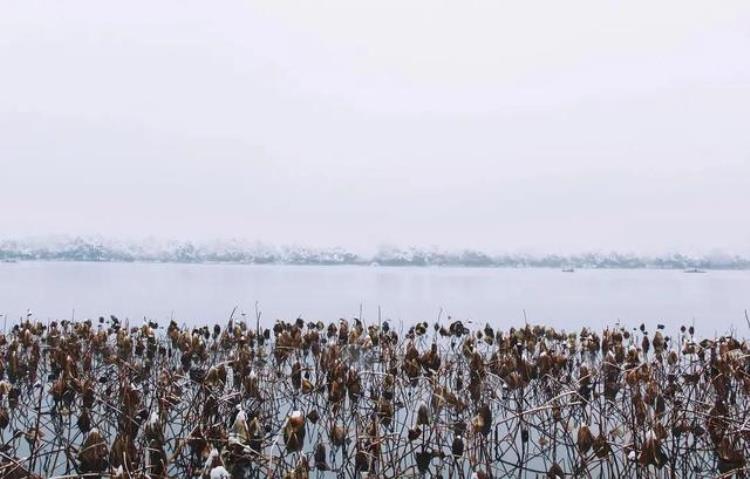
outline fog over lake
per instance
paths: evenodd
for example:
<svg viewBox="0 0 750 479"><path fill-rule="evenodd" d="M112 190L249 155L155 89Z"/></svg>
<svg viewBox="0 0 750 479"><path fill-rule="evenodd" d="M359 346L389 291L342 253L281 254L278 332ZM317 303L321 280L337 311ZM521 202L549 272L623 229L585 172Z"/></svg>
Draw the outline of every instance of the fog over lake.
<svg viewBox="0 0 750 479"><path fill-rule="evenodd" d="M379 305L382 318L406 325L436 319L442 307L442 317L492 324L504 328L524 323L524 309L528 323L543 323L571 330L585 325L600 328L621 321L629 327L645 322L653 327L660 322L673 329L693 322L703 334L723 333L733 328L744 334L748 331L743 311L750 306L750 271L711 271L704 274L691 274L678 270L600 270L580 269L568 274L556 269L520 268L472 268L184 264L49 262L0 263L0 314L5 314L9 325L30 310L37 319L92 318L113 314L137 323L144 317L164 322L171 317L190 325L226 321L235 306L253 319L257 300L265 326L277 319L331 320L358 316L361 304L365 321L377 321Z"/></svg>

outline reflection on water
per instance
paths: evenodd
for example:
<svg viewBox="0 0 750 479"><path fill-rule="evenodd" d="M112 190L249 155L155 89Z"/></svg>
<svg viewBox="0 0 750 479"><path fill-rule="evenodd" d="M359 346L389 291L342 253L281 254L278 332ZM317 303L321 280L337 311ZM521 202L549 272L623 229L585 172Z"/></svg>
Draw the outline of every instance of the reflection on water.
<svg viewBox="0 0 750 479"><path fill-rule="evenodd" d="M75 310L76 319L112 314L133 319L147 317L162 320L174 316L177 320L191 324L226 320L234 307L252 316L257 300L267 323L278 318L332 319L357 316L362 305L365 320L377 318L379 305L383 317L406 323L435 319L440 311L455 318L504 326L524 321L524 310L529 323L542 323L571 329L586 325L596 326L615 323L618 319L630 325L661 322L673 328L693 321L708 334L725 331L734 326L741 332L747 327L743 311L750 306L750 271L712 271L700 275L671 270L577 270L572 274L550 269L414 268L405 267L210 265L182 264L18 262L0 264L0 314L6 314L10 321L16 320L30 308L38 319L70 317Z"/></svg>

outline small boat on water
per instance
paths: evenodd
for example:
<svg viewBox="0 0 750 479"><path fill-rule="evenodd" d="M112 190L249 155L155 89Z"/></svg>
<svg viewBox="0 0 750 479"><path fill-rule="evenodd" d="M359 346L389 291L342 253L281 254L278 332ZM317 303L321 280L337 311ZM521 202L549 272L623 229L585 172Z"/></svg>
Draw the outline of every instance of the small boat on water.
<svg viewBox="0 0 750 479"><path fill-rule="evenodd" d="M705 272L707 271L696 268L692 268L685 270L685 273L707 273Z"/></svg>
<svg viewBox="0 0 750 479"><path fill-rule="evenodd" d="M563 268L561 271L565 273L574 273L575 271L575 269L571 267L569 268Z"/></svg>

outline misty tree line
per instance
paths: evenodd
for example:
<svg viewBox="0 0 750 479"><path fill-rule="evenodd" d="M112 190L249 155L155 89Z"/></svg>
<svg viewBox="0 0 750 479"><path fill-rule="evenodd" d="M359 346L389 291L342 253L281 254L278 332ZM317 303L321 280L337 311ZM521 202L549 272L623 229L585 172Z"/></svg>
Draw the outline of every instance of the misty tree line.
<svg viewBox="0 0 750 479"><path fill-rule="evenodd" d="M129 262L139 261L152 262L202 263L211 262L253 264L330 265L434 266L502 267L593 268L623 268L682 269L691 268L714 269L750 269L750 258L739 256L692 256L678 253L659 256L642 256L618 253L590 253L571 255L551 255L506 254L494 255L474 250L452 252L415 248L400 249L396 248L382 249L370 257L339 248L274 247L244 242L205 243L181 242L174 241L158 246L146 243L124 242L113 242L82 238L74 238L48 244L42 241L0 240L0 260L9 261L49 260L56 261Z"/></svg>

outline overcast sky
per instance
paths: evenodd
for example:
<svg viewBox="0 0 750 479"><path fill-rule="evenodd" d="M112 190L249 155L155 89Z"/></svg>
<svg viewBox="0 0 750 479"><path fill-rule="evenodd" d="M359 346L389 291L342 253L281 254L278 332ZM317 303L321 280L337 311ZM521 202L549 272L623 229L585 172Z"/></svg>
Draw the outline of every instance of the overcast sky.
<svg viewBox="0 0 750 479"><path fill-rule="evenodd" d="M547 2L525 1L251 1L129 0L124 2L3 0L0 4L0 236L66 234L193 239L239 237L277 243L371 248L382 244L480 248L488 251L577 252L582 250L750 252L750 1L635 1Z"/></svg>

